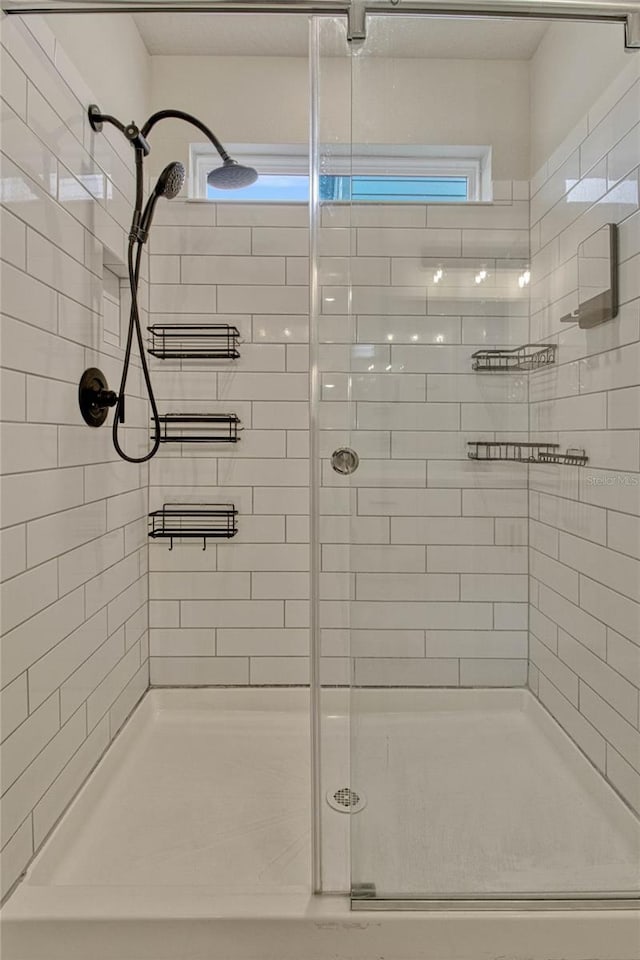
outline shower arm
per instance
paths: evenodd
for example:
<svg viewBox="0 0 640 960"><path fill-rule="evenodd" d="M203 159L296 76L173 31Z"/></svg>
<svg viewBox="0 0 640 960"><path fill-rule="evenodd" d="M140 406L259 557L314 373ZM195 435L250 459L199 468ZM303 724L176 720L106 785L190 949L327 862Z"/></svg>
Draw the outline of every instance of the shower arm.
<svg viewBox="0 0 640 960"><path fill-rule="evenodd" d="M137 184L136 197L136 209L131 233L131 237L142 243L146 242L149 227L157 200L155 192L150 196L143 213L142 208L142 191L143 187L142 164L145 155L144 148L136 147L136 180ZM213 132L197 118L183 111L175 109L166 109L155 113L149 118L138 132L141 142L148 145L147 137L150 132L159 121L166 119L178 119L189 123L201 131L211 142L225 163L231 161L230 156Z"/></svg>
<svg viewBox="0 0 640 960"><path fill-rule="evenodd" d="M201 131L211 141L224 163L231 161L231 158L217 137L207 126L194 116L186 112L176 109L167 109L153 113L140 129L134 122L126 125L111 115L103 114L97 105L93 104L88 107L88 115L90 126L94 132L101 132L104 123L108 123L114 126L129 140L136 151L142 151L144 157L150 153L150 147L147 137L154 126L160 121L166 119L178 119L191 124Z"/></svg>
<svg viewBox="0 0 640 960"><path fill-rule="evenodd" d="M186 112L175 109L166 109L155 113L149 118L140 130L140 134L145 140L151 130L157 122L166 119L178 119L191 124L201 131L211 142L224 162L231 160L231 158L221 143L212 131L197 118Z"/></svg>
<svg viewBox="0 0 640 960"><path fill-rule="evenodd" d="M143 212L143 159L150 154L150 146L147 138L149 133L158 122L165 119L178 119L191 124L201 131L210 141L225 164L233 161L215 134L195 116L177 109L165 109L152 114L140 129L134 122L126 125L113 116L104 114L97 105L93 104L88 107L89 124L94 132L101 132L104 123L109 123L117 129L130 141L135 151L136 181L136 198L133 219L129 237L131 242L139 241L144 242L146 238L144 228L144 221L148 222L153 211L153 198L151 198L151 206Z"/></svg>

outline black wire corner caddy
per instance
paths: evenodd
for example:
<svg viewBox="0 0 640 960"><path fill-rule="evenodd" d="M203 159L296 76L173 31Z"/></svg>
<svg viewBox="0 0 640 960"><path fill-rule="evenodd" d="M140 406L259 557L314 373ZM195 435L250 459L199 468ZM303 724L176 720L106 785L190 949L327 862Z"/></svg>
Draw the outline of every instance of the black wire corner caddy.
<svg viewBox="0 0 640 960"><path fill-rule="evenodd" d="M501 349L485 349L477 351L472 355L472 370L479 372L531 372L556 363L557 348L556 344L526 344L517 348Z"/></svg>
<svg viewBox="0 0 640 960"><path fill-rule="evenodd" d="M151 522L148 537L158 540L169 540L169 550L173 549L175 539L201 539L205 551L208 539L232 539L238 532L237 518L239 513L233 504L181 503L165 503L161 508L148 514Z"/></svg>
<svg viewBox="0 0 640 960"><path fill-rule="evenodd" d="M483 461L509 461L533 464L559 464L577 466L585 466L589 459L584 449L572 448L562 451L559 444L554 443L514 441L468 441L468 458Z"/></svg>
<svg viewBox="0 0 640 960"><path fill-rule="evenodd" d="M170 413L159 416L160 430L159 443L239 443L242 430L241 422L236 414L188 413Z"/></svg>
<svg viewBox="0 0 640 960"><path fill-rule="evenodd" d="M237 326L225 324L155 324L146 328L149 333L148 353L159 359L208 359L231 360L240 358L239 344L242 340Z"/></svg>

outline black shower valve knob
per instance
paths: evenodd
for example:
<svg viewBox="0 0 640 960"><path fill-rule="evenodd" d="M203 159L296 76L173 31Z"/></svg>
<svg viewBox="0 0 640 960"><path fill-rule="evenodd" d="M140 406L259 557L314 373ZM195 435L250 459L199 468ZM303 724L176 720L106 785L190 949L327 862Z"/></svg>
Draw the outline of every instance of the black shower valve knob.
<svg viewBox="0 0 640 960"><path fill-rule="evenodd" d="M113 390L99 389L95 392L95 405L98 407L111 407L115 406L118 400L117 394Z"/></svg>
<svg viewBox="0 0 640 960"><path fill-rule="evenodd" d="M88 368L83 374L80 381L78 396L80 409L84 420L89 426L98 427L104 423L108 414L108 409L118 404L118 395L109 388L104 374L98 368Z"/></svg>

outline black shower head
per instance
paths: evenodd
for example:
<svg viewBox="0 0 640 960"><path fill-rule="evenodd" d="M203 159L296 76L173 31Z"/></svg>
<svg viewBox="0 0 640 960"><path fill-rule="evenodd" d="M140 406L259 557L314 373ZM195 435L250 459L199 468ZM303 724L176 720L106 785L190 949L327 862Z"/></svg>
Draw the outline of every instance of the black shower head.
<svg viewBox="0 0 640 960"><path fill-rule="evenodd" d="M186 172L182 163L178 162L173 162L166 166L160 175L154 189L154 194L159 197L163 197L167 199L173 199L179 194L184 184L186 176Z"/></svg>
<svg viewBox="0 0 640 960"><path fill-rule="evenodd" d="M134 222L130 236L144 243L147 240L156 205L159 198L173 199L179 194L184 184L186 175L184 166L178 161L168 164L162 171L144 209L138 219L134 213Z"/></svg>
<svg viewBox="0 0 640 960"><path fill-rule="evenodd" d="M255 169L240 164L234 160L229 158L224 160L224 162L222 166L213 170L208 174L207 181L210 186L219 189L236 189L249 186L256 182L258 178L258 174Z"/></svg>

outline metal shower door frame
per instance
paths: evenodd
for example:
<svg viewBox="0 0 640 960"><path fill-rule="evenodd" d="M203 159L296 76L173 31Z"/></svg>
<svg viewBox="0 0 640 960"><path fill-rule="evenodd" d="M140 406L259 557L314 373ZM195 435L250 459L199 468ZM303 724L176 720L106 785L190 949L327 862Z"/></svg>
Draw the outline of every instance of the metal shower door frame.
<svg viewBox="0 0 640 960"><path fill-rule="evenodd" d="M640 3L636 0L447 0L342 0L2 0L2 10L8 14L102 13L167 12L198 13L277 13L336 16L346 16L348 20L348 39L356 41L366 39L366 21L368 15L417 15L459 17L480 16L488 18L526 18L618 22L625 25L625 45L628 50L640 50Z"/></svg>

